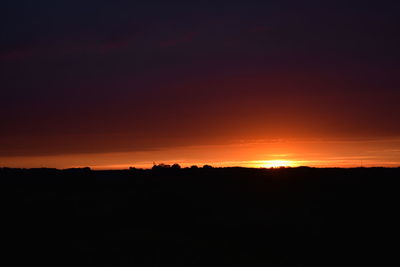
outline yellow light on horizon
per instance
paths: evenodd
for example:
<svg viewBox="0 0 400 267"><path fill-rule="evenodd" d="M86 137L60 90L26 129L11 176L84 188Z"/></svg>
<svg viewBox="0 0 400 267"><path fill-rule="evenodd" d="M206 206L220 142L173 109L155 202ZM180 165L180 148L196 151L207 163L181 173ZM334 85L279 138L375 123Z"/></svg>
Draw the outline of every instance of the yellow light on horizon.
<svg viewBox="0 0 400 267"><path fill-rule="evenodd" d="M264 161L260 162L259 167L264 168L271 168L288 167L292 167L296 165L294 161L288 160L267 160L269 161Z"/></svg>

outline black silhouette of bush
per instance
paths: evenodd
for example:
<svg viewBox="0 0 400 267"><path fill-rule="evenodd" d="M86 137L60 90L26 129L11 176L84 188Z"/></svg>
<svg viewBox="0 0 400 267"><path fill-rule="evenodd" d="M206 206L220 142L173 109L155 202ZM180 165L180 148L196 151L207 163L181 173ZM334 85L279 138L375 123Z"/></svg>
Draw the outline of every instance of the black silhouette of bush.
<svg viewBox="0 0 400 267"><path fill-rule="evenodd" d="M152 169L155 170L161 170L170 169L171 167L171 165L160 163L162 164L155 165L157 164L153 165Z"/></svg>
<svg viewBox="0 0 400 267"><path fill-rule="evenodd" d="M172 169L176 170L180 170L181 168L182 167L178 164L176 163L172 165L171 168Z"/></svg>

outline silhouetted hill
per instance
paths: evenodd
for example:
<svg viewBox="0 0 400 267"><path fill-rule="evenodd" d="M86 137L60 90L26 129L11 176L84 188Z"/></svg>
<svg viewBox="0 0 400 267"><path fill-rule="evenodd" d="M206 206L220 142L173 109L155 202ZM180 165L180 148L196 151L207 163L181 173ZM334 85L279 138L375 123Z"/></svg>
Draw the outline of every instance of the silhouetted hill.
<svg viewBox="0 0 400 267"><path fill-rule="evenodd" d="M49 169L0 169L1 211L3 225L1 229L2 255L3 266L43 265L62 266L334 266L362 266L368 263L378 266L397 265L398 209L400 168L359 168L349 169L331 168L327 169L307 168L257 169L235 168L175 168L133 169L121 171L93 171L88 168L63 170Z"/></svg>

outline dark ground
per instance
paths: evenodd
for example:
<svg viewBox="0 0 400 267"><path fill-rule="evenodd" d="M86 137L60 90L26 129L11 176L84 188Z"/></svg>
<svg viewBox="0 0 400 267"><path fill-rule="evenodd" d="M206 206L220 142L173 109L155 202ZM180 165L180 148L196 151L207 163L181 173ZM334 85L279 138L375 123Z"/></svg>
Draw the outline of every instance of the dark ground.
<svg viewBox="0 0 400 267"><path fill-rule="evenodd" d="M387 169L382 168L330 169L294 168L265 170L237 168L215 169L199 169L134 170L124 171L57 170L47 169L26 170L0 169L1 211L1 266L29 266L33 265L72 266L243 266L364 266L368 263L377 266L398 266L400 254L398 250L398 208L400 168Z"/></svg>

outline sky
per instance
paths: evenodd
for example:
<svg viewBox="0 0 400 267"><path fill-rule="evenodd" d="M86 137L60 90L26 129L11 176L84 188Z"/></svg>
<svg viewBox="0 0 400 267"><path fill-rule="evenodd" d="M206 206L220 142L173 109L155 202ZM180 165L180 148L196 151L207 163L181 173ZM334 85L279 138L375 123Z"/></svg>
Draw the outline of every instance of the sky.
<svg viewBox="0 0 400 267"><path fill-rule="evenodd" d="M277 164L296 166L400 166L400 34L400 3L396 1L289 1L146 1L108 0L86 1L67 0L15 1L6 0L0 2L0 166L19 167L51 167L64 168L86 166L101 168L151 167L153 163L210 164L217 166L237 166L268 167Z"/></svg>

